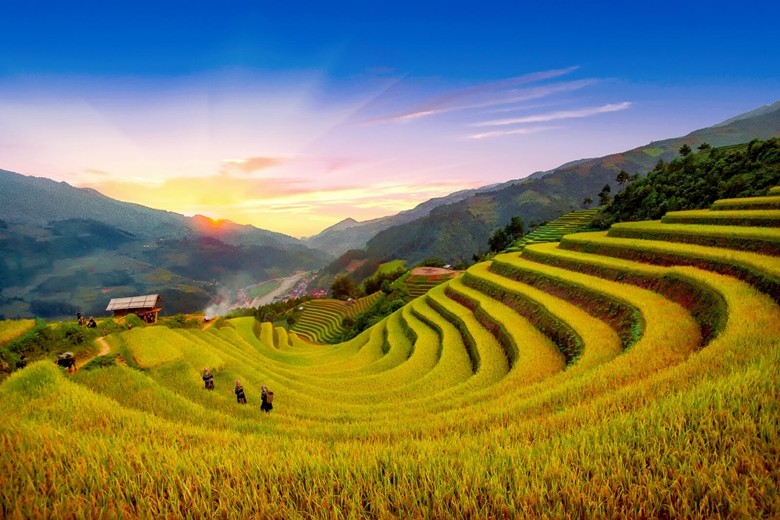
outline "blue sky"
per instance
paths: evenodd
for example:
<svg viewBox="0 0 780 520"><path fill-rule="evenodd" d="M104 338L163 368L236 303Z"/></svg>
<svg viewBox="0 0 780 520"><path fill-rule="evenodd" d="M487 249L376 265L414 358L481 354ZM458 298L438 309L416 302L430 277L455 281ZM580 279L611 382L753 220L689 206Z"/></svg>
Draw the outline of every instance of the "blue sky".
<svg viewBox="0 0 780 520"><path fill-rule="evenodd" d="M622 151L654 140L681 135L780 99L780 62L775 27L780 9L770 1L739 5L696 2L676 3L557 2L552 5L529 5L519 2L278 2L245 0L218 2L4 2L0 54L0 168L96 188L112 197L187 214L201 213L300 236L310 234L347 217L363 219L390 214L456 190L519 178L576 159Z"/></svg>

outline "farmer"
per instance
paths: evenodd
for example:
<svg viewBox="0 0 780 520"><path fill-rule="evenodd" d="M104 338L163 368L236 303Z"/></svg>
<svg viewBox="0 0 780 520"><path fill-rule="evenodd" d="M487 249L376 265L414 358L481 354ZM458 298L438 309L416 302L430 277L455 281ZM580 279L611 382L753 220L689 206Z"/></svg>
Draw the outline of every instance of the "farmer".
<svg viewBox="0 0 780 520"><path fill-rule="evenodd" d="M20 356L20 360L16 363L17 369L22 369L26 367L27 365L27 360L25 355L24 354Z"/></svg>
<svg viewBox="0 0 780 520"><path fill-rule="evenodd" d="M87 324L87 328L96 328L97 326L96 322L94 318L95 317L90 317L88 322Z"/></svg>
<svg viewBox="0 0 780 520"><path fill-rule="evenodd" d="M205 385L205 389L210 390L214 390L214 375L210 372L208 368L204 368L202 378Z"/></svg>
<svg viewBox="0 0 780 520"><path fill-rule="evenodd" d="M76 362L75 355L71 352L66 352L57 356L58 358L56 364L66 369L69 373L73 373L76 369Z"/></svg>
<svg viewBox="0 0 780 520"><path fill-rule="evenodd" d="M273 403L272 405L273 397L273 392L269 391L265 385L261 385L261 399L262 403L261 406L261 410L268 413L273 409Z"/></svg>
<svg viewBox="0 0 780 520"><path fill-rule="evenodd" d="M242 385L238 379L236 382L235 393L237 398L237 402L241 404L246 404L247 402L244 389Z"/></svg>

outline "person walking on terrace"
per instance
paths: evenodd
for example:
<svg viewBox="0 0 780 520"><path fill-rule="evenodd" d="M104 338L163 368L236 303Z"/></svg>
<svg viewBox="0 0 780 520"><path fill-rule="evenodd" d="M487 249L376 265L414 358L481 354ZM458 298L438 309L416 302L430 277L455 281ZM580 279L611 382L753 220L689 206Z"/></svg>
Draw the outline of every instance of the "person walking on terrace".
<svg viewBox="0 0 780 520"><path fill-rule="evenodd" d="M262 403L261 406L261 410L268 413L273 409L273 403L272 405L274 393L268 390L265 385L261 385L261 399Z"/></svg>
<svg viewBox="0 0 780 520"><path fill-rule="evenodd" d="M210 390L214 390L214 375L210 372L208 368L204 368L202 378L205 385L205 389Z"/></svg>
<svg viewBox="0 0 780 520"><path fill-rule="evenodd" d="M235 392L237 398L237 402L241 404L246 404L247 402L244 389L241 383L237 379L236 383Z"/></svg>

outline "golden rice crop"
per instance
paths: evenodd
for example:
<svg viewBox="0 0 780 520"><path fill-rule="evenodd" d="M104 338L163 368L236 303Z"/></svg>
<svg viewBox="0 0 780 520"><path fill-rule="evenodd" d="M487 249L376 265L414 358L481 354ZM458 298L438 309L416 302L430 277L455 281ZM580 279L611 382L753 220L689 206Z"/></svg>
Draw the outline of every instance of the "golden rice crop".
<svg viewBox="0 0 780 520"><path fill-rule="evenodd" d="M759 226L780 227L780 210L724 210L720 211L702 210L688 210L684 211L667 212L662 219L662 223L674 223L701 224L747 226Z"/></svg>
<svg viewBox="0 0 780 520"><path fill-rule="evenodd" d="M18 320L4 320L0 321L0 344L6 343L22 335L34 326L35 321L31 319L20 319Z"/></svg>
<svg viewBox="0 0 780 520"><path fill-rule="evenodd" d="M658 222L624 222L613 225L608 232L608 236L620 238L643 238L647 239L689 243L733 249L752 251L776 256L780 250L780 228L753 227L718 225L678 224L665 224Z"/></svg>
<svg viewBox="0 0 780 520"><path fill-rule="evenodd" d="M774 257L751 252L700 245L656 240L648 240L633 238L619 238L607 236L607 232L589 232L568 235L562 239L560 247L564 249L581 248L587 252L598 252L602 255L601 251L611 246L614 250L623 249L632 251L657 253L672 258L668 263L673 264L679 264L687 258L693 259L700 258L723 264L743 265L770 275L780 275L780 261ZM645 260L645 257L635 259Z"/></svg>
<svg viewBox="0 0 780 520"><path fill-rule="evenodd" d="M130 518L134 517L291 518L691 518L780 516L780 375L780 309L758 281L777 272L776 256L670 242L606 238L601 233L566 237L586 253L543 245L528 246L528 256L504 255L474 267L385 319L380 325L342 345L316 345L255 322L251 317L231 320L232 327L194 331L149 327L108 337L115 348L129 348L142 370L117 366L67 375L45 360L12 374L0 387L0 510L4 518ZM702 266L738 265L761 274L747 281L694 267L639 264L634 258L608 258L595 253L610 244L620 244L664 257L656 263L684 263L688 257L708 258ZM685 297L707 293L723 300L710 309L724 315L723 323L704 341L701 303ZM582 347L567 363L547 332L557 326ZM634 338L627 342L608 310L633 309ZM259 384L266 384L277 393L272 414L259 413ZM205 391L198 373L202 362L215 363L216 390ZM250 404L238 405L232 390L236 378L244 383ZM641 288L654 280L664 280L663 293ZM522 315L531 309L549 318Z"/></svg>
<svg viewBox="0 0 780 520"><path fill-rule="evenodd" d="M159 327L152 328L140 327L122 333L122 338L131 351L133 357L140 368L149 368L182 358L182 352L177 346L178 341L174 332L170 329Z"/></svg>

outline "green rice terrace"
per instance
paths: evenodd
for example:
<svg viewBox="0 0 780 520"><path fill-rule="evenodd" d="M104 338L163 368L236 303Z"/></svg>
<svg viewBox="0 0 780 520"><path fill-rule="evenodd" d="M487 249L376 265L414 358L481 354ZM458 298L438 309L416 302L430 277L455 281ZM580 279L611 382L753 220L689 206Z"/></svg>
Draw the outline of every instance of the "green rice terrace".
<svg viewBox="0 0 780 520"><path fill-rule="evenodd" d="M350 341L335 345L320 345L344 310L319 309L326 302L308 302L305 311L319 327L289 331L248 317L222 321L204 330L141 326L105 337L117 363L68 375L47 359L15 372L1 384L0 516L4 518L114 518L118 517L267 518L780 518L780 218L777 213L780 190L772 189L766 197L717 203L708 211L670 213L663 221L622 223L606 231L565 235L560 243L526 244L523 251L500 254L433 288ZM276 392L271 414L260 414L260 384ZM216 390L204 391L200 375L205 366L214 372ZM239 379L247 390L248 405L237 404L233 387Z"/></svg>
<svg viewBox="0 0 780 520"><path fill-rule="evenodd" d="M559 242L564 235L584 230L589 228L592 221L599 214L600 208L594 208L592 209L580 210L571 212L560 217L542 226L514 241L506 250L510 252L520 252L528 245L538 243Z"/></svg>
<svg viewBox="0 0 780 520"><path fill-rule="evenodd" d="M300 309L302 313L290 330L299 336L312 342L321 343L326 343L340 336L345 330L342 324L343 319L348 317L353 318L367 309L381 297L381 291L365 297L348 301L333 299L317 299L302 303Z"/></svg>

